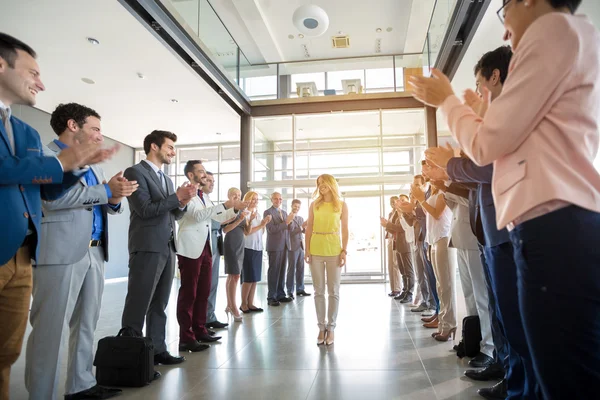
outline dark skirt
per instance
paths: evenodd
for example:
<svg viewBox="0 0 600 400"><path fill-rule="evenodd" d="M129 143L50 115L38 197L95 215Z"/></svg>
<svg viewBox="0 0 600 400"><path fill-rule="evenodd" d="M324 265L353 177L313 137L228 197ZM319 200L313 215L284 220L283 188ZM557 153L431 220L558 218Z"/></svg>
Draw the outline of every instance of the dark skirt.
<svg viewBox="0 0 600 400"><path fill-rule="evenodd" d="M251 283L258 282L261 280L263 252L246 248L244 249L243 268L243 283Z"/></svg>

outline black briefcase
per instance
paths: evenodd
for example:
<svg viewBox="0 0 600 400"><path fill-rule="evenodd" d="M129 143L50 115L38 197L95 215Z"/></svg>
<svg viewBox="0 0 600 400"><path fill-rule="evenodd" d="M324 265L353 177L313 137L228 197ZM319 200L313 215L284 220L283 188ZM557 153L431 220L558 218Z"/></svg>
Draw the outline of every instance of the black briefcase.
<svg viewBox="0 0 600 400"><path fill-rule="evenodd" d="M468 316L463 319L462 328L462 340L464 344L464 352L467 357L474 357L478 355L480 351L480 343L482 339L480 325L480 321L478 316Z"/></svg>
<svg viewBox="0 0 600 400"><path fill-rule="evenodd" d="M140 387L147 385L153 380L154 374L154 347L151 338L140 337L123 336L123 328L117 336L111 336L103 338L99 341L97 350L94 361L94 366L96 366L96 377L98 385L109 386Z"/></svg>

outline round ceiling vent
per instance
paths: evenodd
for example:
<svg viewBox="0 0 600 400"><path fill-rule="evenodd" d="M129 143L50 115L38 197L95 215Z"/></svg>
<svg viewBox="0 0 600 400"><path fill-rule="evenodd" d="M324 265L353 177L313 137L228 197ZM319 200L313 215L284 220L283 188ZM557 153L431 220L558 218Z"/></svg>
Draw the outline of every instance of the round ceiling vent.
<svg viewBox="0 0 600 400"><path fill-rule="evenodd" d="M321 8L315 5L305 5L298 8L293 15L293 22L295 27L302 33L307 36L314 37L320 36L326 32L329 26L329 18L326 12Z"/></svg>

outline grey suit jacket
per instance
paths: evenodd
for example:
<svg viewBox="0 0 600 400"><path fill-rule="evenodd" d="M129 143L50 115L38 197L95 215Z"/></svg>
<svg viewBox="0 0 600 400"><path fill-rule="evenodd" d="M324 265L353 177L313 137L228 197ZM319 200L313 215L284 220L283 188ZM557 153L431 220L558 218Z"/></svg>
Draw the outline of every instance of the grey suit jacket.
<svg viewBox="0 0 600 400"><path fill-rule="evenodd" d="M478 242L476 237L473 233L471 228L469 216L469 204L468 199L451 193L446 192L444 195L447 205L453 212L449 242L449 247L453 247L459 249L474 250L478 250Z"/></svg>
<svg viewBox="0 0 600 400"><path fill-rule="evenodd" d="M291 251L296 251L300 249L304 249L304 242L303 244L305 230L302 226L304 223L304 219L300 216L296 215L288 227L288 233L289 231L288 240L288 249Z"/></svg>
<svg viewBox="0 0 600 400"><path fill-rule="evenodd" d="M288 226L285 221L288 215L286 211L282 210L283 219L280 215L278 209L272 207L264 211L263 216L263 220L267 215L271 215L272 219L266 226L267 232L266 247L266 251L284 251L288 249Z"/></svg>
<svg viewBox="0 0 600 400"><path fill-rule="evenodd" d="M141 162L125 170L124 175L128 180L135 180L139 185L138 189L128 198L130 208L129 249L130 254L137 252L162 252L166 250L170 239L176 233L175 221L180 219L186 212L179 209L179 201L176 195L172 181L166 175L168 191L164 191L158 177L152 168L145 162Z"/></svg>
<svg viewBox="0 0 600 400"><path fill-rule="evenodd" d="M64 265L73 264L81 260L87 252L92 233L93 217L93 206L102 205L103 231L102 241L105 254L105 261L108 261L108 222L107 213L114 214L123 212L121 207L116 211L109 207L107 193L102 181L107 180L100 166L93 165L91 168L99 184L94 186L88 186L83 175L79 180L63 197L53 201L42 201L42 207L43 215L41 228L39 257L37 261L37 265ZM57 154L62 150L52 141L47 147L53 152Z"/></svg>

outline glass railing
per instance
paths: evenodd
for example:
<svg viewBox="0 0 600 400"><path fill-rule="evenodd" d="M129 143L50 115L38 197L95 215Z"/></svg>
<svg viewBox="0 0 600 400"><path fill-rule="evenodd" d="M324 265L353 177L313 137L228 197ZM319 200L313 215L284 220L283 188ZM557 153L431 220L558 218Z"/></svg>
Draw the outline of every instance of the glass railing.
<svg viewBox="0 0 600 400"><path fill-rule="evenodd" d="M221 69L232 82L251 100L263 100L346 95L355 96L365 94L405 91L407 79L411 75L428 75L430 68L434 66L451 16L457 0L436 0L428 32L422 52L418 53L302 61L252 64L248 59L219 17L208 0L159 0L166 5L175 18L190 33L197 37L202 48Z"/></svg>

